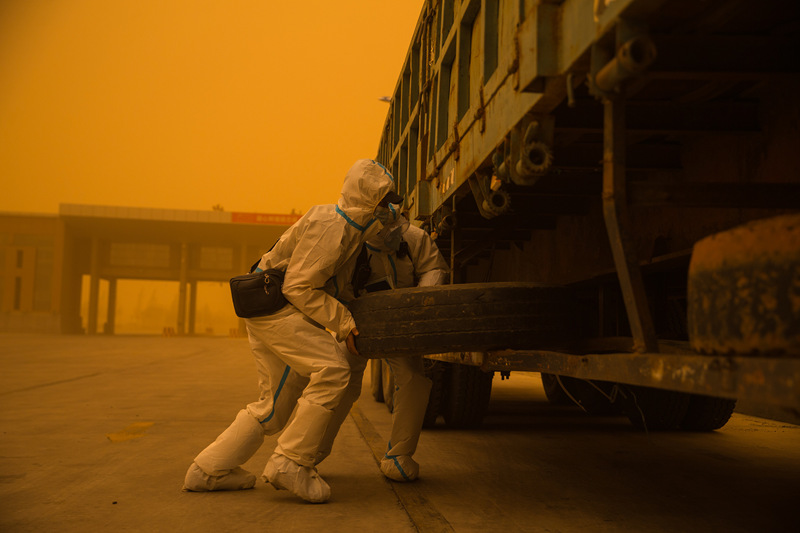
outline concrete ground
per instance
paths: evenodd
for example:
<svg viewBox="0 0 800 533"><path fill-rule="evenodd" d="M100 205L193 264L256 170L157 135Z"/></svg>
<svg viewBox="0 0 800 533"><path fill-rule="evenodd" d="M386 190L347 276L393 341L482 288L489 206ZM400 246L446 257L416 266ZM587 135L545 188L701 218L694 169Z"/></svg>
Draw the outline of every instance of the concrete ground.
<svg viewBox="0 0 800 533"><path fill-rule="evenodd" d="M36 336L0 334L0 531L90 531L238 531L377 531L383 533L415 531L683 532L796 532L800 523L800 426L736 414L722 430L711 433L668 432L647 434L634 429L624 417L589 417L574 407L548 405L537 374L514 373L508 382L495 377L489 414L480 430L456 431L439 426L423 432L416 458L421 465L421 479L413 484L390 483L380 474L374 456L383 452L392 423L385 406L372 400L368 386L343 426L332 454L319 469L333 490L329 504L311 505L259 481L254 490L223 493L182 493L183 476L193 457L231 422L240 408L257 396L254 366L246 340L228 338ZM276 442L273 436L244 467L259 475Z"/></svg>
<svg viewBox="0 0 800 533"><path fill-rule="evenodd" d="M324 530L402 532L415 530L376 464L365 440L350 419L344 424L332 455L319 469L333 489L329 505L311 505L259 481L254 490L225 493L190 493L181 491L185 471L195 456L231 422L240 408L257 397L254 364L245 339L218 338L105 337L0 335L0 531L185 531L202 532L275 530L280 532ZM245 467L259 476L276 442L272 436Z"/></svg>

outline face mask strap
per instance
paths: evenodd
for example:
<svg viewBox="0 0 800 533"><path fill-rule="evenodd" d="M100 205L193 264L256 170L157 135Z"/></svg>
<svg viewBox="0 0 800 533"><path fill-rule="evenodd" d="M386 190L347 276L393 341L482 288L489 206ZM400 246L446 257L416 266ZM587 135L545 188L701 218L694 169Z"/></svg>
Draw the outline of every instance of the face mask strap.
<svg viewBox="0 0 800 533"><path fill-rule="evenodd" d="M390 223L390 217L391 213L389 208L378 205L373 212L373 216L383 224L384 226Z"/></svg>

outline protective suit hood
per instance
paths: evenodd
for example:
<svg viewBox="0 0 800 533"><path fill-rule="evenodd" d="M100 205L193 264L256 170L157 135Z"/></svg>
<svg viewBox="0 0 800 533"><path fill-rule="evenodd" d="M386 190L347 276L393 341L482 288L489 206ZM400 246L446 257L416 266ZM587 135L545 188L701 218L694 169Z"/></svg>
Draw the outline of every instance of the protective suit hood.
<svg viewBox="0 0 800 533"><path fill-rule="evenodd" d="M352 296L350 281L361 245L382 228L374 214L375 208L388 193L394 191L394 180L383 166L373 160L364 159L356 162L346 175L338 204L313 206L306 214L285 232L271 250L262 256L259 267L262 271L272 268L286 271L282 288L283 294L294 307L315 322L336 333L336 339L343 342L356 323L345 306Z"/></svg>
<svg viewBox="0 0 800 533"><path fill-rule="evenodd" d="M355 162L346 174L340 197L337 204L338 210L347 218L349 223L365 228L374 222L373 212L385 195L395 189L394 179L384 166L374 160L363 159Z"/></svg>

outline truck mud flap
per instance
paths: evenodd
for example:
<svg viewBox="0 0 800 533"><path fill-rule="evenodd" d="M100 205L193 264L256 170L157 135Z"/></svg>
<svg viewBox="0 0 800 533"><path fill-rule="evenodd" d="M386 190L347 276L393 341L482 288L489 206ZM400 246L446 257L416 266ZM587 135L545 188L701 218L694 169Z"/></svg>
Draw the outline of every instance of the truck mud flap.
<svg viewBox="0 0 800 533"><path fill-rule="evenodd" d="M702 353L721 354L786 355L800 357L800 213L756 221L703 239L694 246L689 272L688 303L688 322L691 347Z"/></svg>

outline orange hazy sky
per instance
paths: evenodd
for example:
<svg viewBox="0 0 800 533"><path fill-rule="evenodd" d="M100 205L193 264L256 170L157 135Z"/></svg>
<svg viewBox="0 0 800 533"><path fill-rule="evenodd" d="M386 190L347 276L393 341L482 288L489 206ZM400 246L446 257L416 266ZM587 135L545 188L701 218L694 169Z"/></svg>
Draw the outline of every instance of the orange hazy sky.
<svg viewBox="0 0 800 533"><path fill-rule="evenodd" d="M218 203L227 211L272 212L306 211L311 205L336 202L345 172L356 158L375 157L388 106L378 98L392 94L424 0L312 0L279 2L267 0L1 0L0 15L0 211L55 213L60 203L208 210Z"/></svg>

